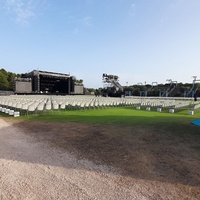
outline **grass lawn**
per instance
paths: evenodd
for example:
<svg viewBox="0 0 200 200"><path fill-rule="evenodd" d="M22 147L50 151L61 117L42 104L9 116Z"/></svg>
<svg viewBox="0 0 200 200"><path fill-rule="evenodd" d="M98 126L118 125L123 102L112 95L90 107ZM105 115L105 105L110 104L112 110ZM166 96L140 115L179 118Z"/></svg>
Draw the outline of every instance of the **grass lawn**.
<svg viewBox="0 0 200 200"><path fill-rule="evenodd" d="M195 115L188 115L188 110L184 110L176 113L169 113L166 111L161 112L141 110L137 110L133 107L123 107L121 108L95 109L87 110L77 110L55 111L49 111L46 113L40 114L36 116L32 114L28 116L21 116L20 119L29 120L48 122L73 122L99 124L111 124L138 125L149 125L165 123L189 123L193 120L200 118L200 112L195 113Z"/></svg>
<svg viewBox="0 0 200 200"><path fill-rule="evenodd" d="M41 113L37 115L33 114L25 115L20 116L22 117L15 118L15 120L46 122L56 123L60 122L61 123L70 122L88 124L110 125L123 126L136 126L149 127L149 126L157 128L166 130L170 130L174 132L191 133L197 129L191 128L195 126L190 123L196 119L200 119L200 112L197 112L193 115L188 115L188 110L184 110L174 113L168 113L168 110L162 111L163 112L140 110L136 110L135 107L116 107L114 108L101 109L79 110L53 111L49 111L45 113ZM11 118L7 114L1 113L0 112L0 116L2 117Z"/></svg>

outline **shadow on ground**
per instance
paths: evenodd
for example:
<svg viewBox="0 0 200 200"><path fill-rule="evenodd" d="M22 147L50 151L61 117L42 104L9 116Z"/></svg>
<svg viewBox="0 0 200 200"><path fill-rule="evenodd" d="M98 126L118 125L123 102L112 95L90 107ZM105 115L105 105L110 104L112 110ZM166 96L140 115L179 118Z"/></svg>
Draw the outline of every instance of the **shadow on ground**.
<svg viewBox="0 0 200 200"><path fill-rule="evenodd" d="M173 123L162 123L155 125L148 125L144 126L140 125L105 125L73 123L50 123L31 121L22 121L20 122L14 122L14 126L23 130L23 134L26 134L32 137L33 141L47 144L50 147L55 147L65 151L66 150L71 152L80 158L87 159L99 165L104 165L111 166L120 170L122 175L128 177L159 182L167 182L176 185L182 184L187 188L194 187L194 193L198 194L200 187L200 173L199 169L200 163L200 128L188 123L182 123L179 125L174 126ZM28 162L25 160L19 160L23 162ZM6 128L0 130L4 132ZM11 158L3 158L7 160Z"/></svg>

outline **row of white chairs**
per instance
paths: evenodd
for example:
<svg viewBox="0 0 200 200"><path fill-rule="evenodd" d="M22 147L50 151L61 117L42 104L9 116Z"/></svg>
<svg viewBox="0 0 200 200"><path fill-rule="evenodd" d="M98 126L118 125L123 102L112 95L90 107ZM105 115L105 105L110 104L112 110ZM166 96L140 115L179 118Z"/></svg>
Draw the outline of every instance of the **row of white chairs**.
<svg viewBox="0 0 200 200"><path fill-rule="evenodd" d="M12 95L10 96L0 96L0 107L7 109L14 110L14 112L18 112L27 114L31 112L32 113L36 113L40 112L57 110L74 109L90 109L105 108L123 106L137 106L137 108L142 107L147 107L150 111L153 107L154 109L161 108L158 110L169 109L179 109L189 107L195 109L200 107L199 101L194 103L192 100L188 99L152 98L148 98L142 97L143 98L133 97L112 98L110 97L99 97L82 95L78 96L58 96L36 95Z"/></svg>

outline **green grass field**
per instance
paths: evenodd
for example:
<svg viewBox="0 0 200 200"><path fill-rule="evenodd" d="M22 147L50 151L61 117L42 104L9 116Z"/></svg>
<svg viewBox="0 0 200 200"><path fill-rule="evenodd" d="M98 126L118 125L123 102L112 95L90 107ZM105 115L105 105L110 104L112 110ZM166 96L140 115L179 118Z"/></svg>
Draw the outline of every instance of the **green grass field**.
<svg viewBox="0 0 200 200"><path fill-rule="evenodd" d="M176 113L168 113L167 111L159 112L155 111L137 110L133 107L120 107L122 108L116 107L118 108L99 109L83 110L77 110L55 111L49 111L45 113L41 113L37 115L31 114L27 115L23 115L19 118L15 119L31 120L35 121L52 122L77 122L81 123L104 124L111 124L132 125L150 125L173 124L182 124L189 123L194 120L200 118L200 112L198 112L193 115L188 115L188 110L184 110ZM0 113L0 116L4 117L8 117L8 115Z"/></svg>
<svg viewBox="0 0 200 200"><path fill-rule="evenodd" d="M116 124L114 123L127 124L154 124L166 122L170 123L173 122L189 122L196 119L200 118L200 112L198 112L193 115L188 115L187 110L185 110L175 113L169 113L165 111L161 112L141 110L137 110L133 107L124 107L120 108L97 109L85 110L77 110L55 111L49 111L45 113L41 113L38 115L31 114L27 115L22 115L19 119L30 120L56 122L74 122L91 123ZM10 117L6 114L0 112L0 116L5 117Z"/></svg>

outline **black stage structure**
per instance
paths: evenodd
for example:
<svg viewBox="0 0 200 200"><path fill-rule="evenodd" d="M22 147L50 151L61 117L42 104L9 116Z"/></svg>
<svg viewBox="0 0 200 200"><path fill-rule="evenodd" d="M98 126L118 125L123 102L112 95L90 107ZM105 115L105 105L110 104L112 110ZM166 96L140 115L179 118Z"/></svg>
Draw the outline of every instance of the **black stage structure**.
<svg viewBox="0 0 200 200"><path fill-rule="evenodd" d="M39 94L74 94L75 83L75 79L74 77L67 74L51 72L37 70L33 70L33 71L22 75L22 78L28 78L32 80L32 93Z"/></svg>

